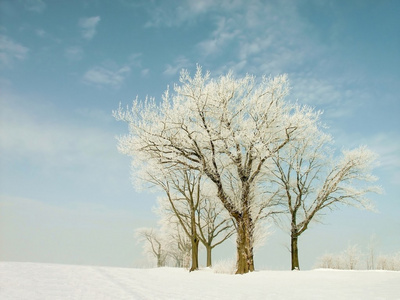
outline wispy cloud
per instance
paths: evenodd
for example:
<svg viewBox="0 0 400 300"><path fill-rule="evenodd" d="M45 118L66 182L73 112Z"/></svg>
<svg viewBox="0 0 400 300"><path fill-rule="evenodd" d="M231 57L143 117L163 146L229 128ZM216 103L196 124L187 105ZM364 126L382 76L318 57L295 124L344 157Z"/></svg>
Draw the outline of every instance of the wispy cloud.
<svg viewBox="0 0 400 300"><path fill-rule="evenodd" d="M391 131L387 131L361 137L347 132L345 138L346 144L354 146L362 144L366 145L378 154L378 164L376 170L378 172L378 176L394 185L398 187L400 184L400 136L398 132ZM385 185L382 181L381 184Z"/></svg>
<svg viewBox="0 0 400 300"><path fill-rule="evenodd" d="M141 72L141 76L144 77L148 77L150 73L150 69L146 68L147 69L142 69Z"/></svg>
<svg viewBox="0 0 400 300"><path fill-rule="evenodd" d="M129 74L131 70L130 66L126 65L122 67L115 70L108 68L100 66L93 67L85 73L83 77L83 81L88 84L93 84L99 86L110 86L114 88L119 88L123 83L126 78Z"/></svg>
<svg viewBox="0 0 400 300"><path fill-rule="evenodd" d="M174 76L184 68L188 68L193 65L192 64L187 58L183 56L178 56L180 57L177 57L172 65L171 64L167 64L163 74L169 76Z"/></svg>
<svg viewBox="0 0 400 300"><path fill-rule="evenodd" d="M148 10L151 17L144 25L146 27L158 27L162 26L173 27L189 23L195 23L198 17L200 17L210 12L221 11L229 11L237 7L240 3L240 1L232 0L212 1L214 0L185 0L180 3L180 5L174 6L167 2L155 2L151 5L148 6Z"/></svg>
<svg viewBox="0 0 400 300"><path fill-rule="evenodd" d="M114 140L113 134L102 131L95 128L86 127L84 128L73 123L63 122L59 120L55 121L50 119L44 120L42 110L52 115L56 114L51 107L44 106L41 108L27 109L20 106L27 106L21 98L8 94L3 94L0 99L1 115L0 125L2 129L0 132L0 151L2 156L14 159L22 158L28 161L49 167L60 166L74 166L85 163L91 164L102 156L115 152L112 144ZM111 143L109 147L106 144Z"/></svg>
<svg viewBox="0 0 400 300"><path fill-rule="evenodd" d="M226 45L236 37L237 37L241 30L236 29L234 25L235 21L232 19L222 17L218 19L216 29L212 32L211 37L201 42L197 45L201 54L206 56L209 55L214 54L218 52L223 50Z"/></svg>
<svg viewBox="0 0 400 300"><path fill-rule="evenodd" d="M86 39L89 40L93 38L96 33L96 28L98 24L101 19L100 16L94 16L96 17L82 18L81 18L78 24L81 29L82 36Z"/></svg>
<svg viewBox="0 0 400 300"><path fill-rule="evenodd" d="M44 1L42 0L23 0L25 9L26 9L33 12L40 13L44 11L46 7L46 5Z"/></svg>
<svg viewBox="0 0 400 300"><path fill-rule="evenodd" d="M368 140L374 150L379 153L380 157L380 167L385 169L396 170L397 174L397 179L400 179L400 136L393 132L387 133L381 133L374 136Z"/></svg>
<svg viewBox="0 0 400 300"><path fill-rule="evenodd" d="M71 46L66 49L65 50L65 57L70 61L78 61L82 59L84 54L83 49L79 46Z"/></svg>
<svg viewBox="0 0 400 300"><path fill-rule="evenodd" d="M300 101L315 106L319 109L330 109L329 116L334 117L340 117L352 115L361 101L367 99L361 87L354 82L355 76L348 74L332 75L331 70L336 69L338 61L333 49L324 44L310 32L310 26L300 13L297 2L287 1L232 1L226 9L222 6L206 5L204 9L210 13L208 16L210 20L214 20L214 29L202 40L197 44L195 49L198 57L208 62L213 74L226 73L230 68L239 75L249 73L257 75L275 75L287 72L293 85L292 95ZM186 1L187 6L191 1Z"/></svg>
<svg viewBox="0 0 400 300"><path fill-rule="evenodd" d="M24 60L27 56L29 49L14 41L8 37L4 35L0 35L0 65L3 66L11 66L14 61L17 60Z"/></svg>
<svg viewBox="0 0 400 300"><path fill-rule="evenodd" d="M35 34L40 37L42 38L46 36L46 31L42 29L37 29L36 31L35 29Z"/></svg>

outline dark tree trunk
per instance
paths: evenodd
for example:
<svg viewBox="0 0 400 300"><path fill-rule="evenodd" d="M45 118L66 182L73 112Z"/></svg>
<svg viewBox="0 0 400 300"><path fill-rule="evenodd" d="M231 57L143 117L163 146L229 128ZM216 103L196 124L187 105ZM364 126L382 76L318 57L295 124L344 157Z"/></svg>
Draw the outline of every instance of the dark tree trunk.
<svg viewBox="0 0 400 300"><path fill-rule="evenodd" d="M206 245L207 255L207 267L211 267L212 265L212 247L208 245L207 247Z"/></svg>
<svg viewBox="0 0 400 300"><path fill-rule="evenodd" d="M158 255L157 260L157 267L162 267L162 265L160 257Z"/></svg>
<svg viewBox="0 0 400 300"><path fill-rule="evenodd" d="M222 203L236 223L237 227L237 267L236 274L243 274L254 271L253 241L254 227L253 221L250 215L250 205L249 201L250 197L250 185L248 173L242 169L238 170L242 183L242 195L240 200L243 207L238 211L230 201L223 188L220 177L213 174L206 169L207 175L217 186L218 190L218 196ZM249 160L246 164L250 172L252 163ZM217 169L216 163L214 161L214 168Z"/></svg>
<svg viewBox="0 0 400 300"><path fill-rule="evenodd" d="M196 237L191 239L192 251L191 250L192 258L192 262L191 266L190 271L191 272L198 269L199 267L198 259L199 239Z"/></svg>
<svg viewBox="0 0 400 300"><path fill-rule="evenodd" d="M298 235L294 233L292 233L291 238L291 269L294 270L296 270L294 269L300 270L299 264L298 249Z"/></svg>
<svg viewBox="0 0 400 300"><path fill-rule="evenodd" d="M254 271L253 245L253 226L251 218L248 215L237 220L237 269L236 274L243 274Z"/></svg>

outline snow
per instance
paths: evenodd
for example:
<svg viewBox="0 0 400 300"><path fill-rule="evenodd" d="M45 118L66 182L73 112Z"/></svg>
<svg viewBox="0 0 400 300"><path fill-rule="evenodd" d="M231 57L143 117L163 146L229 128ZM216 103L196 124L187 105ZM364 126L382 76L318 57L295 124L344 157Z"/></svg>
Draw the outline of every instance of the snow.
<svg viewBox="0 0 400 300"><path fill-rule="evenodd" d="M344 271L319 269L310 271L259 271L244 275L215 274L209 268L190 273L186 270L175 268L139 269L65 265L33 263L0 262L0 299L5 300L30 299L30 300L63 299L105 300L132 299L353 299L400 299L400 272L392 271Z"/></svg>

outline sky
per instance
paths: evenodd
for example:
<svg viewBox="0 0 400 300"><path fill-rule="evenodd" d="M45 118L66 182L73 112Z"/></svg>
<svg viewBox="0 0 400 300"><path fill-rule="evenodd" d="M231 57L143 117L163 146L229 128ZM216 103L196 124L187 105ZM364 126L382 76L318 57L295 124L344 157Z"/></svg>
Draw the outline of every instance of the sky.
<svg viewBox="0 0 400 300"><path fill-rule="evenodd" d="M400 2L395 0L369 1L290 0L262 1L227 0L137 1L119 0L67 1L45 0L0 0L0 260L136 267L147 265L134 236L135 229L146 226L157 226L157 216L152 212L158 194L148 190L138 191L133 187L130 172L130 159L117 151L117 136L127 133L127 126L112 119L112 112L120 104L128 106L136 96L143 100L147 95L159 99L166 88L178 82L180 69L185 68L193 74L198 63L214 77L232 70L237 77L250 73L256 76L288 74L292 90L287 100L309 105L323 111L322 120L334 138L336 149L351 149L363 144L379 154L379 162L374 171L385 193L371 196L376 208L375 212L346 207L326 214L321 223L313 223L299 239L300 267L313 268L318 257L326 253L339 253L351 244L358 244L363 252L373 236L377 254L391 254L400 251L400 202L398 190L400 183L400 37ZM281 227L273 226L265 246L258 250L255 257L256 268L290 269L289 236ZM216 259L235 258L234 242L216 250Z"/></svg>

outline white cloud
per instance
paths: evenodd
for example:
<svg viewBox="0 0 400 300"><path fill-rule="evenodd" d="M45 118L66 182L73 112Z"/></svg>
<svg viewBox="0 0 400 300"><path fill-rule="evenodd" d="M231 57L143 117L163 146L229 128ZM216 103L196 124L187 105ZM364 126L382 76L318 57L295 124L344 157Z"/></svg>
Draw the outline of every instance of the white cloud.
<svg viewBox="0 0 400 300"><path fill-rule="evenodd" d="M93 38L96 33L96 28L98 24L101 19L100 16L94 16L96 17L82 18L81 18L78 24L81 29L82 35L85 39L89 40Z"/></svg>
<svg viewBox="0 0 400 300"><path fill-rule="evenodd" d="M127 77L131 70L130 66L126 65L116 70L112 70L101 66L94 67L86 72L83 77L83 80L85 83L92 84L99 86L111 86L115 88L119 88Z"/></svg>
<svg viewBox="0 0 400 300"><path fill-rule="evenodd" d="M52 118L56 113L48 105L42 106L36 103L34 108L27 108L28 104L22 105L23 100L18 97L3 93L0 99L1 116L0 121L0 149L2 157L8 157L12 160L22 158L31 162L46 166L64 166L95 165L98 159L102 160L107 154L111 156L115 154L115 139L112 133L108 133L103 130L89 127L83 127L76 124L76 120L71 124L62 121L56 116L57 122ZM100 111L96 113L100 116Z"/></svg>
<svg viewBox="0 0 400 300"><path fill-rule="evenodd" d="M380 160L380 167L385 169L396 170L397 172L397 178L400 178L400 135L393 133L382 133L376 135L369 139L369 143L374 150L380 155L379 162Z"/></svg>
<svg viewBox="0 0 400 300"><path fill-rule="evenodd" d="M174 76L184 68L187 68L191 66L192 65L189 60L185 57L184 56L180 56L176 59L175 60L173 65L169 64L167 64L163 74L169 76Z"/></svg>
<svg viewBox="0 0 400 300"><path fill-rule="evenodd" d="M190 1L186 1L186 6L189 10L190 12L199 14L200 13L204 13L208 11L214 4L215 6L215 1L213 0L188 0Z"/></svg>
<svg viewBox="0 0 400 300"><path fill-rule="evenodd" d="M5 66L11 66L14 60L24 60L27 56L29 49L17 43L8 37L4 35L0 35L0 65Z"/></svg>
<svg viewBox="0 0 400 300"><path fill-rule="evenodd" d="M33 12L40 13L44 11L46 7L46 5L43 0L24 0L24 5L26 9Z"/></svg>
<svg viewBox="0 0 400 300"><path fill-rule="evenodd" d="M156 27L165 26L169 27L180 26L183 24L196 22L197 18L210 12L221 11L230 11L239 6L241 1L233 0L214 1L212 0L185 0L180 3L180 5L173 6L167 2L154 2L153 6L149 6L148 10L151 17L145 24L145 27Z"/></svg>
<svg viewBox="0 0 400 300"><path fill-rule="evenodd" d="M146 68L146 69L141 70L141 76L144 77L148 77L150 73L150 69Z"/></svg>
<svg viewBox="0 0 400 300"><path fill-rule="evenodd" d="M396 186L400 186L400 136L398 132L392 131L384 131L382 130L374 134L361 134L358 132L354 132L348 129L335 130L334 138L336 144L347 149L351 148L355 148L361 145L366 145L373 151L378 154L376 169L380 173L379 177L385 178L386 182L379 182L384 186L391 186L386 183L388 182Z"/></svg>
<svg viewBox="0 0 400 300"><path fill-rule="evenodd" d="M35 31L36 35L42 38L46 36L46 31L42 29L38 29L36 30Z"/></svg>
<svg viewBox="0 0 400 300"><path fill-rule="evenodd" d="M313 35L309 34L310 30L304 18L300 14L296 3L289 1L274 1L270 2L260 1L237 1L225 10L222 6L211 14L210 19L215 20L214 29L208 36L199 42L196 46L198 56L211 56L205 58L206 60L223 59L223 65L217 61L208 64L213 68L212 73L217 74L226 72L231 69L241 75L246 72L259 76L264 74L273 76L284 73L288 73L293 85L292 97L298 99L302 103L313 105L328 112L330 117L336 117L351 116L362 101L367 99L362 89L354 82L354 78L348 74L337 76L331 75L337 61L334 51L316 39ZM214 6L207 9L213 10Z"/></svg>
<svg viewBox="0 0 400 300"><path fill-rule="evenodd" d="M114 119L110 113L100 109L79 108L75 110L77 113L86 119L90 119L104 124L109 123L110 123L115 120Z"/></svg>
<svg viewBox="0 0 400 300"><path fill-rule="evenodd" d="M218 19L217 23L217 27L212 33L210 38L205 40L201 42L197 45L201 54L205 56L213 54L224 51L224 47L231 41L237 37L240 32L239 30L234 28L235 20L222 17Z"/></svg>
<svg viewBox="0 0 400 300"><path fill-rule="evenodd" d="M65 51L65 56L68 60L73 61L78 61L82 59L83 57L83 50L81 47L77 46L70 46L72 47L68 47Z"/></svg>

